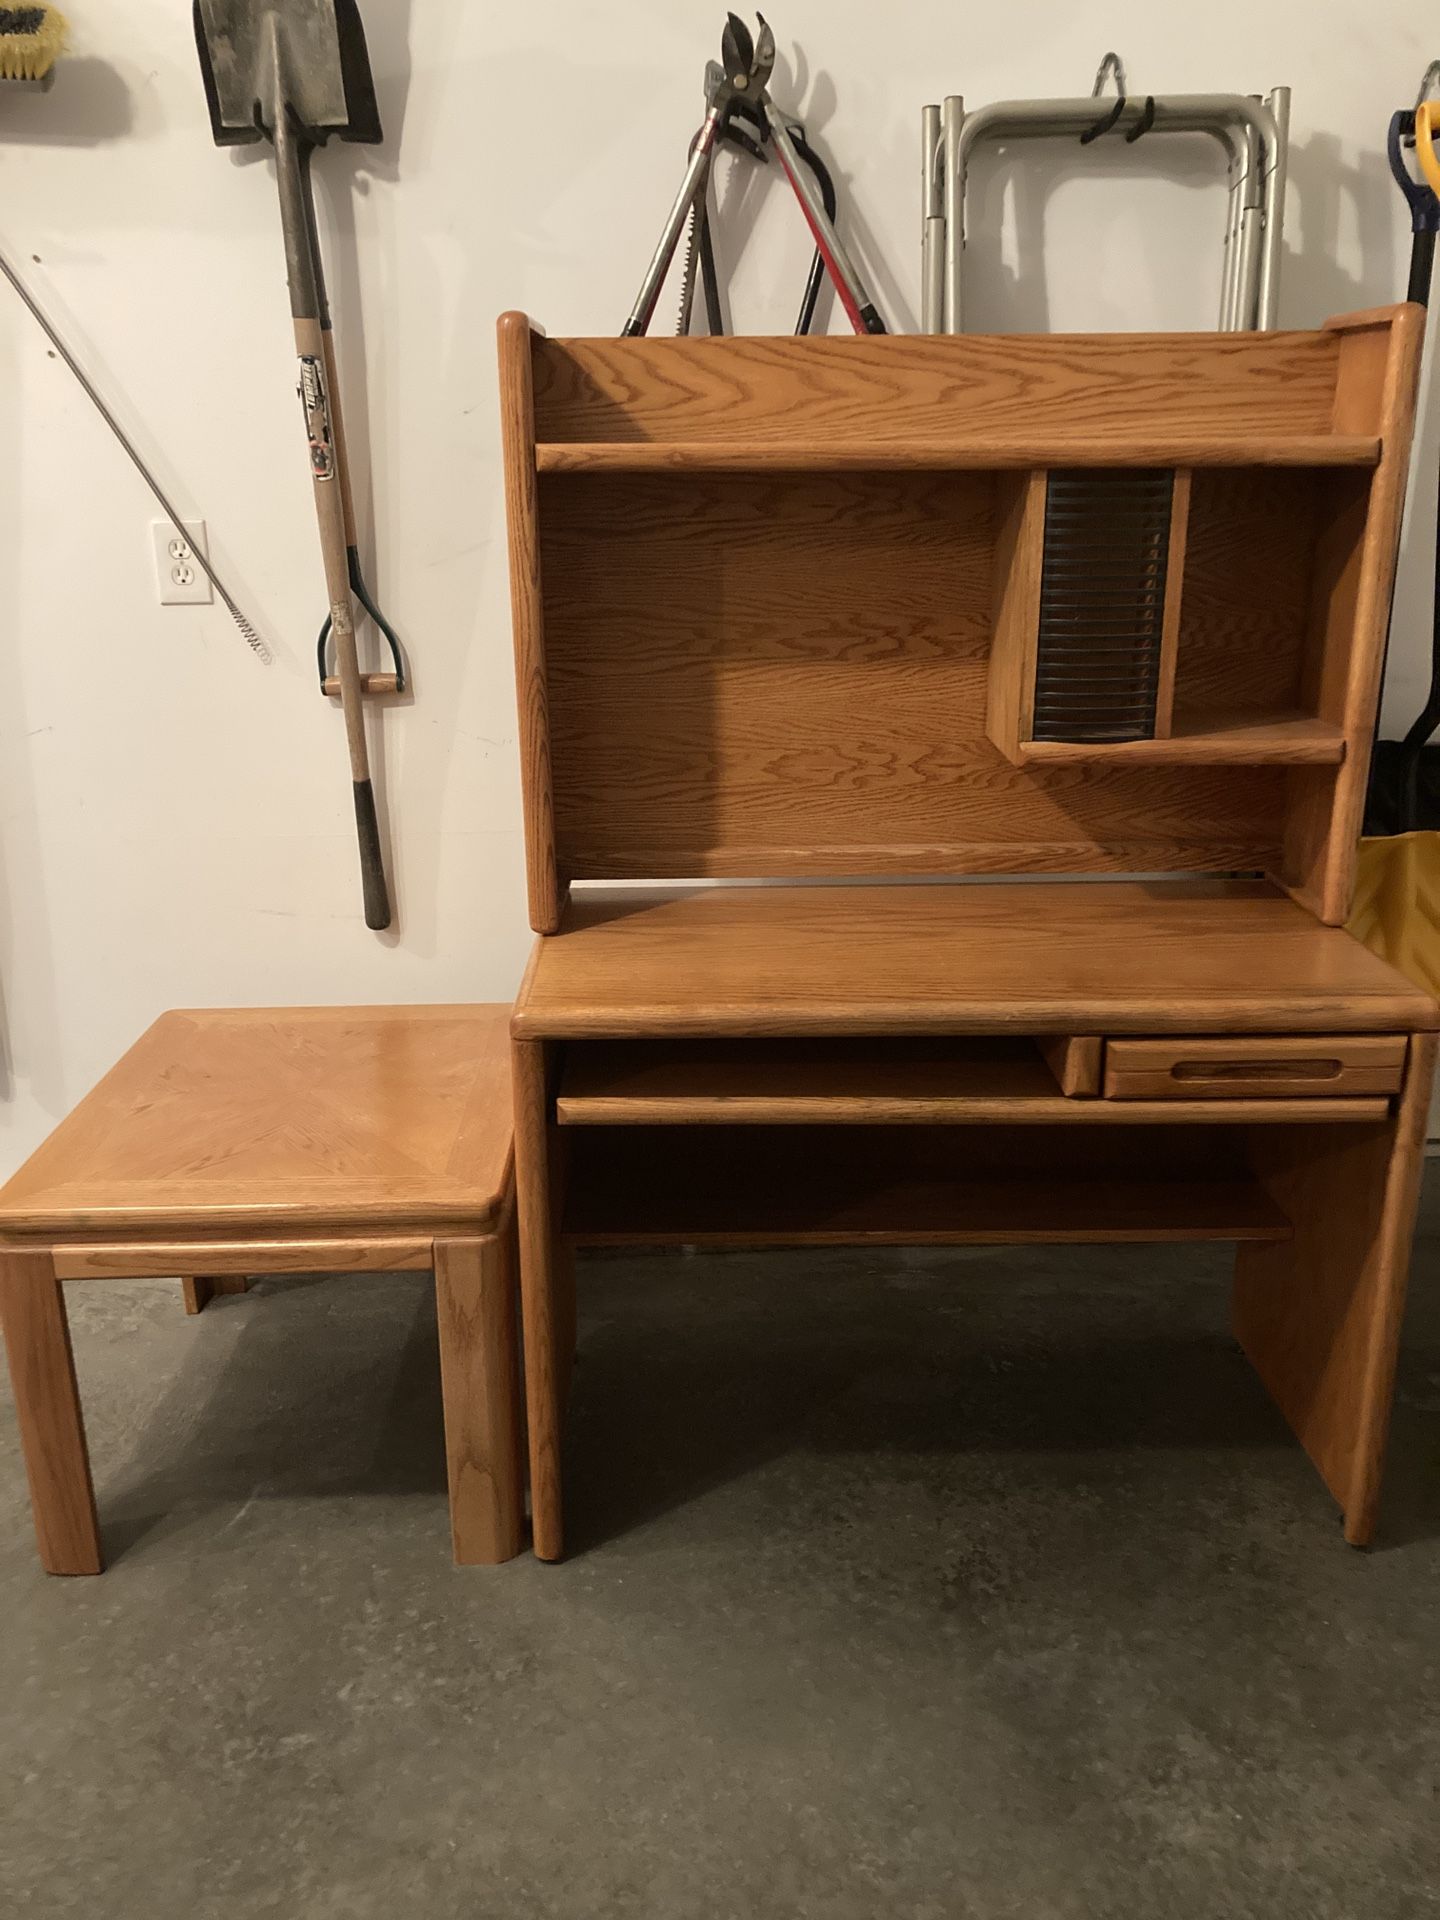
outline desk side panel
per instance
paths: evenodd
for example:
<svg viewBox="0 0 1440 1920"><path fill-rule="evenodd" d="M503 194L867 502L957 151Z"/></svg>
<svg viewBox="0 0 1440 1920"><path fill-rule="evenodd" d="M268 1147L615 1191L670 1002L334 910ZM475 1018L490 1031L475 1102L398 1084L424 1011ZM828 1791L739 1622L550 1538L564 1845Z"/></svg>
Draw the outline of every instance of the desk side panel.
<svg viewBox="0 0 1440 1920"><path fill-rule="evenodd" d="M1424 1032L1411 1039L1405 1092L1390 1122L1301 1133L1285 1128L1252 1128L1251 1159L1256 1172L1293 1225L1293 1240L1261 1248L1244 1247L1237 1256L1233 1317L1237 1337L1344 1513L1346 1540L1362 1546L1374 1535L1436 1054L1436 1035Z"/></svg>
<svg viewBox="0 0 1440 1920"><path fill-rule="evenodd" d="M497 330L506 506L530 923L536 932L553 932L559 923L565 893L556 858L544 602L539 533L534 410L533 357L544 343L523 313L502 314Z"/></svg>

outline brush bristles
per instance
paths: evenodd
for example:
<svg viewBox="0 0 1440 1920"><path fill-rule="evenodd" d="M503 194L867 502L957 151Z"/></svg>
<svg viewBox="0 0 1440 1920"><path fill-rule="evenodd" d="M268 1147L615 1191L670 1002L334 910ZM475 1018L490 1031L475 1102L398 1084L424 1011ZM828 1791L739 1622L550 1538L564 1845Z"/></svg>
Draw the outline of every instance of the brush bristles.
<svg viewBox="0 0 1440 1920"><path fill-rule="evenodd" d="M68 32L67 22L55 8L48 6L0 7L0 81L39 81L46 77L65 48Z"/></svg>

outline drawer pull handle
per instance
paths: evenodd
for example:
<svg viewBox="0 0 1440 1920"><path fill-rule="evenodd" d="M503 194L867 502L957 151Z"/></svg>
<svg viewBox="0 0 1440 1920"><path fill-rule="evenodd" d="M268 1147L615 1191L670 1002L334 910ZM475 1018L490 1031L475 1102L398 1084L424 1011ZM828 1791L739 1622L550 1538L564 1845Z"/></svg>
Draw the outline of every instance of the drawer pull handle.
<svg viewBox="0 0 1440 1920"><path fill-rule="evenodd" d="M1171 1067L1171 1077L1178 1081L1229 1081L1262 1079L1300 1081L1336 1080L1342 1072L1342 1063L1335 1059L1296 1060L1292 1059L1255 1060L1226 1062L1178 1061Z"/></svg>

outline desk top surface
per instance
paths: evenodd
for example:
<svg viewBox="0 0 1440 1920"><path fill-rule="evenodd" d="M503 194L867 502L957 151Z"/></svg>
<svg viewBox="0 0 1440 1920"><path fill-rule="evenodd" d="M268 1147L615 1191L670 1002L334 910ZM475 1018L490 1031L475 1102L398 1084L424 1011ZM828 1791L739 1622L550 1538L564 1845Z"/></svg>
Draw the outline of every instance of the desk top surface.
<svg viewBox="0 0 1440 1920"><path fill-rule="evenodd" d="M1437 1003L1339 928L1327 927L1264 881L873 885L584 890L571 899L559 932L540 938L516 1005L512 1031L526 1039L592 1036L1052 1032L1140 1033L1406 1031L1440 1026Z"/></svg>

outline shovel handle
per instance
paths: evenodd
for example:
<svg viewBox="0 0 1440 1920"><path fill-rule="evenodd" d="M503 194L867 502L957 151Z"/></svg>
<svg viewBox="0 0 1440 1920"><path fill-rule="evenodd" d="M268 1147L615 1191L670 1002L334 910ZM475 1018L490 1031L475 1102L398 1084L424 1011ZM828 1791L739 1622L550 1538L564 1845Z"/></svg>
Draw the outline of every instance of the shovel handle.
<svg viewBox="0 0 1440 1920"><path fill-rule="evenodd" d="M358 547L355 517L333 330L327 314L321 324L321 343L326 385L329 397L331 424L337 474L342 510L344 536L347 552Z"/></svg>
<svg viewBox="0 0 1440 1920"><path fill-rule="evenodd" d="M316 318L295 318L294 329L309 447L312 484L329 605L336 666L353 786L366 924L376 931L390 926L391 916L366 740L363 690L356 645L349 572L342 440L337 437L338 415L333 402L333 347L327 356L325 332Z"/></svg>
<svg viewBox="0 0 1440 1920"><path fill-rule="evenodd" d="M273 134L289 290L310 459L312 483L353 788L366 925L378 931L391 925L391 913L368 758L362 682L357 658L348 552L353 525L345 470L343 433L335 398L333 345L327 345L329 322L309 172L310 148L299 130L283 112L277 116Z"/></svg>

